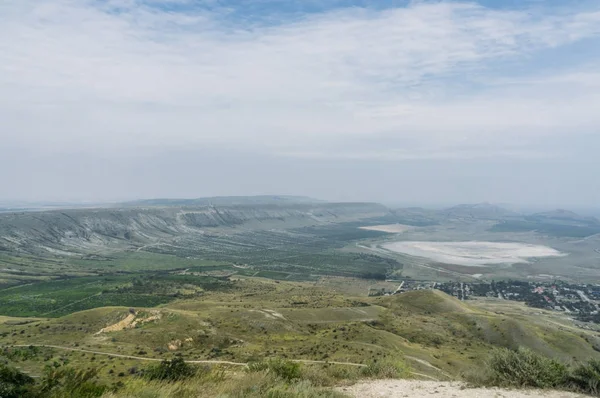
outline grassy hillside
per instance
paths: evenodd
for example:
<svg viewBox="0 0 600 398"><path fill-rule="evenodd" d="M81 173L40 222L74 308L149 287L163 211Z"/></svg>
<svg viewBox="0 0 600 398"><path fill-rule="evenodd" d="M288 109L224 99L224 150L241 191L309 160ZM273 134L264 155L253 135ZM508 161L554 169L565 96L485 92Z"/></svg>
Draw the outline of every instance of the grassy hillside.
<svg viewBox="0 0 600 398"><path fill-rule="evenodd" d="M383 279L388 272L402 268L397 261L366 253L351 253L340 250L358 240L380 237L382 232L362 230L357 227L374 220L378 222L393 216L381 205L365 203L304 203L285 201L281 204L234 204L226 205L107 208L0 214L0 289L26 284L54 280L140 272L194 268L219 265L242 265L231 272L249 276L259 276L293 280L314 280L316 275L358 276Z"/></svg>
<svg viewBox="0 0 600 398"><path fill-rule="evenodd" d="M0 344L6 348L4 359L35 374L54 362L100 367L102 378L118 382L120 373L180 354L188 360L244 363L269 358L348 363L360 365L403 358L415 373L438 379L460 378L462 374L478 367L492 348L526 346L542 354L565 360L585 360L599 357L593 347L600 347L599 339L593 332L569 330L557 323L544 322L543 317L526 315L504 316L483 308L477 303L468 305L438 291L415 291L396 296L371 299L347 296L328 289L308 284L251 279L238 281L232 288L206 291L202 296L177 300L154 308L102 307L52 319L27 319L19 324L8 318L0 327ZM33 354L21 353L31 344L39 346Z"/></svg>

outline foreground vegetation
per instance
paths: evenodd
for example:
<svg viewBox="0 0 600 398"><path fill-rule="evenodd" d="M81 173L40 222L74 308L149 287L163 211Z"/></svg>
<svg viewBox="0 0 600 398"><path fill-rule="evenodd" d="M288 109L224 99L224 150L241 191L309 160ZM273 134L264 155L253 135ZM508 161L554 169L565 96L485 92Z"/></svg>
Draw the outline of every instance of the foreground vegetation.
<svg viewBox="0 0 600 398"><path fill-rule="evenodd" d="M342 368L334 366L321 366L305 365L280 359L273 359L251 363L242 371L206 366L199 367L188 364L180 356L143 369L123 382L108 384L98 379L98 369L76 370L70 367L48 367L42 377L37 381L16 369L5 365L0 365L0 397L5 398L65 398L69 397L90 398L161 398L166 397L189 398L217 397L226 398L260 397L281 398L341 398L345 396L330 387L353 383L362 379L405 378L410 377L410 368L402 361L388 361L384 363L373 363L361 368ZM498 349L493 351L482 370L465 376L472 385L511 388L528 388L562 390L600 396L600 361L591 361L570 366L526 349L513 350Z"/></svg>
<svg viewBox="0 0 600 398"><path fill-rule="evenodd" d="M492 386L516 388L528 388L553 389L571 391L594 395L600 395L600 361L594 360L579 364L569 365L554 359L542 356L526 348L521 348L517 350L501 349L494 350L482 371L478 373L467 375L467 379L476 385Z"/></svg>
<svg viewBox="0 0 600 398"><path fill-rule="evenodd" d="M59 398L76 397L80 398L111 397L115 398L136 397L177 397L181 398L202 397L271 397L292 398L343 397L343 395L327 388L345 382L355 381L359 378L393 378L406 377L410 369L401 361L374 364L358 369L343 369L333 366L317 367L276 359L252 363L243 371L234 372L216 367L198 367L187 364L180 356L144 369L124 383L120 382L109 385L102 382L98 377L97 369L81 370L77 371L70 367L48 367L41 379L37 381L14 368L0 364L0 397L5 398Z"/></svg>

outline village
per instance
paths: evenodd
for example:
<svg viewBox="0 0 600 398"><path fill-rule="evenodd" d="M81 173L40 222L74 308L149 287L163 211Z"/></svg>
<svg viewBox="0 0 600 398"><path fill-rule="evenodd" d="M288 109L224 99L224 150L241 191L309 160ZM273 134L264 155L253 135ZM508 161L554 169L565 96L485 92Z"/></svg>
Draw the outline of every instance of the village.
<svg viewBox="0 0 600 398"><path fill-rule="evenodd" d="M398 281L398 286L394 289L376 289L369 292L369 296L375 296L399 294L409 291L427 289L438 289L460 300L467 300L477 297L492 297L500 299L523 302L532 307L565 312L582 321L600 323L600 284L570 284L562 281L544 282L509 281L479 282L470 283L460 282L434 282L410 280Z"/></svg>

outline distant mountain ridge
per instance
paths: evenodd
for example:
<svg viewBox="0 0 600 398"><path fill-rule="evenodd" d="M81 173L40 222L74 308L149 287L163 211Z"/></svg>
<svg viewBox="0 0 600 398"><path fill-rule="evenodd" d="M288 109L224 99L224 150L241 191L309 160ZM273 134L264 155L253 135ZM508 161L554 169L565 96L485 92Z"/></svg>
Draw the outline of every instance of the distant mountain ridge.
<svg viewBox="0 0 600 398"><path fill-rule="evenodd" d="M168 198L145 199L119 203L117 206L131 207L156 206L202 206L209 205L222 206L241 205L264 204L280 204L303 203L325 203L325 201L304 196L280 195L257 195L255 196L225 196L205 197L190 199Z"/></svg>
<svg viewBox="0 0 600 398"><path fill-rule="evenodd" d="M600 221L596 217L586 216L582 216L574 212L568 210L562 209L557 209L557 210L546 212L536 213L530 216L533 218L550 220L569 221L583 223L587 225L600 225Z"/></svg>
<svg viewBox="0 0 600 398"><path fill-rule="evenodd" d="M500 219L509 216L516 216L518 213L490 203L480 203L476 204L462 204L439 211L439 212L447 217L460 218L491 219Z"/></svg>
<svg viewBox="0 0 600 398"><path fill-rule="evenodd" d="M432 210L412 207L396 209L392 211L398 218L400 223L411 225L422 226L441 224L454 221L472 221L481 220L496 222L488 231L505 233L516 232L535 232L546 235L564 237L585 237L600 234L600 220L594 217L582 216L572 211L561 209L545 212L530 214L519 213L494 204L486 203L463 204L440 210Z"/></svg>
<svg viewBox="0 0 600 398"><path fill-rule="evenodd" d="M177 206L164 206L56 210L50 211L6 213L0 214L0 251L18 251L30 253L39 253L68 250L84 252L109 247L125 248L142 244L150 244L163 239L169 239L188 234L201 234L214 229L234 229L238 228L260 230L276 228L283 229L331 223L348 222L385 217L389 215L389 209L382 205L373 203L303 203L285 202L281 204L252 204Z"/></svg>

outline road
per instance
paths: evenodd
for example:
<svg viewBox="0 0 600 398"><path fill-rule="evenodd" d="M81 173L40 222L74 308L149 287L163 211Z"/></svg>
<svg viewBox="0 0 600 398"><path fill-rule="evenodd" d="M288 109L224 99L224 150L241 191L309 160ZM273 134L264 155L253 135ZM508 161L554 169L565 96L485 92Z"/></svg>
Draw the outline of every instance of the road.
<svg viewBox="0 0 600 398"><path fill-rule="evenodd" d="M393 294L396 294L400 292L404 284L404 281L401 282L401 283Z"/></svg>

